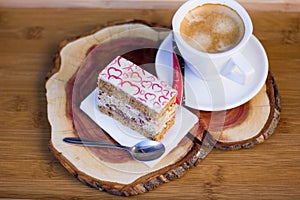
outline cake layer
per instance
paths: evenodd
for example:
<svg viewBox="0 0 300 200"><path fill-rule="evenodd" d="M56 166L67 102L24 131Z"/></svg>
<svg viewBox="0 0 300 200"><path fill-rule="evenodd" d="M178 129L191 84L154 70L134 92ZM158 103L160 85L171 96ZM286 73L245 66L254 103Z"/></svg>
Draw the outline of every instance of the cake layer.
<svg viewBox="0 0 300 200"><path fill-rule="evenodd" d="M142 113L133 107L123 102L119 99L114 96L110 96L102 91L99 91L98 100L98 106L102 108L102 112L105 108L107 115L108 112L113 113L119 115L118 120L122 120L125 125L130 124L132 125L129 127L136 126L132 129L138 130L149 137L153 138L157 134L161 132L165 129L167 123L175 119L175 109L170 107L161 117L157 119L153 119L145 113Z"/></svg>
<svg viewBox="0 0 300 200"><path fill-rule="evenodd" d="M150 112L158 114L162 113L162 111L171 105L176 99L177 91L171 87L165 82L160 80L156 77L133 63L119 56L111 62L98 76L98 85L99 89L109 93L115 93L111 90L122 91L124 94L120 94L120 98L130 97L129 101L132 106L138 106Z"/></svg>
<svg viewBox="0 0 300 200"><path fill-rule="evenodd" d="M108 95L109 96L113 96L123 102L123 104L126 104L132 107L133 107L140 112L148 116L153 119L157 119L164 115L170 107L174 107L176 103L176 96L172 97L169 101L159 113L151 109L146 105L142 102L131 96L118 88L115 87L109 83L104 81L100 79L99 81L98 79L98 86L99 94L104 93Z"/></svg>
<svg viewBox="0 0 300 200"><path fill-rule="evenodd" d="M161 140L165 134L174 123L175 119L175 111L177 91L172 88L158 78L131 62L119 56L111 62L98 76L98 104L100 111L110 116L143 135L154 140Z"/></svg>
<svg viewBox="0 0 300 200"><path fill-rule="evenodd" d="M112 117L120 122L124 125L127 126L132 129L135 130L146 137L153 140L160 141L164 136L171 126L174 124L175 120L175 114L173 115L172 116L170 120L163 124L162 122L162 126L163 125L161 130L157 132L153 133L145 130L141 124L141 123L131 119L124 116L124 112L118 112L121 110L112 110L111 107L107 107L99 106L99 110L103 113Z"/></svg>

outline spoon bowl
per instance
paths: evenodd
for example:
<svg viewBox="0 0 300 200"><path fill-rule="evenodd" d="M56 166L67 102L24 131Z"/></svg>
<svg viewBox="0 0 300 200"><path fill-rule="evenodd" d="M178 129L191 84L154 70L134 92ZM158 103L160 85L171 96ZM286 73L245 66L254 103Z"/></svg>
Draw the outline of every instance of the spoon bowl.
<svg viewBox="0 0 300 200"><path fill-rule="evenodd" d="M151 140L145 140L138 143L129 149L132 155L136 160L143 161L147 161L154 160L160 157L165 151L165 146L160 142L155 141Z"/></svg>
<svg viewBox="0 0 300 200"><path fill-rule="evenodd" d="M123 146L124 145L112 144L95 140L86 139L84 138L71 137L67 137L63 139L63 141L70 144L74 144L84 146L99 147L103 147L121 149L128 151L136 161L149 161L157 159L164 154L165 150L165 146L160 142L151 140L145 140L138 143L131 147Z"/></svg>

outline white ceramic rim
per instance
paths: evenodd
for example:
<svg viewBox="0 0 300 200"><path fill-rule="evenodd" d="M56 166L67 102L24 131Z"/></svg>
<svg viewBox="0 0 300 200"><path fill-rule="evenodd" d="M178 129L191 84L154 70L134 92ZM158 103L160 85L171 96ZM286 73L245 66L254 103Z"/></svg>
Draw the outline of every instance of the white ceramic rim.
<svg viewBox="0 0 300 200"><path fill-rule="evenodd" d="M231 55L239 51L244 47L251 37L253 32L253 27L251 19L249 15L245 9L237 2L233 0L190 0L186 2L178 9L173 17L172 22L172 27L176 41L181 43L188 51L200 56L205 56L209 55L211 58L224 57ZM241 41L233 48L227 51L222 52L218 53L207 53L199 51L187 44L180 34L180 24L187 12L193 9L198 6L204 5L205 4L218 4L225 5L235 10L241 17L242 18L245 25L245 32L243 37Z"/></svg>

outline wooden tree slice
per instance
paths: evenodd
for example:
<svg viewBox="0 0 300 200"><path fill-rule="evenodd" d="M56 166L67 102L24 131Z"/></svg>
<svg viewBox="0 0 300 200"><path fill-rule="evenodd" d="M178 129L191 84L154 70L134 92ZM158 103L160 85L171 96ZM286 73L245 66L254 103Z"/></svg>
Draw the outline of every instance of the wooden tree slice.
<svg viewBox="0 0 300 200"><path fill-rule="evenodd" d="M229 150L245 148L249 148L264 141L274 132L280 117L281 106L280 103L280 98L275 80L272 74L269 72L266 83L259 93L252 99L248 102L236 108L220 112L206 112L200 111L200 118L201 118L206 130L211 134L216 141L215 148L225 150ZM213 124L217 121L223 124ZM212 120L213 118L217 120Z"/></svg>
<svg viewBox="0 0 300 200"><path fill-rule="evenodd" d="M103 27L86 35L73 40L62 42L59 53L55 56L53 70L49 73L46 85L48 106L48 117L52 128L49 148L65 168L85 184L89 185L113 194L126 196L139 194L150 190L163 183L182 176L187 170L195 165L206 156L207 152L201 148L201 145L193 143L191 140L185 137L176 148L171 151L168 155L152 168L150 168L144 164L133 160L129 154L125 151L106 148L91 148L74 146L63 143L62 138L76 136L99 140L108 142L115 143L109 135L101 129L79 109L80 102L96 87L98 74L112 59L119 55L123 56L142 66L148 70L154 72L154 60L157 49L163 39L169 32L165 30L155 30L146 25L133 21L122 24L118 24L113 26ZM190 131L194 136L200 137L201 132L197 123Z"/></svg>
<svg viewBox="0 0 300 200"><path fill-rule="evenodd" d="M142 163L133 160L127 151L105 148L93 148L73 146L62 142L63 137L83 137L112 143L116 143L109 135L99 127L84 113L80 110L79 106L83 99L94 90L97 85L97 77L100 71L116 56L121 55L144 68L155 75L154 62L157 50L163 39L170 33L166 29L155 29L139 21L130 20L123 23L110 24L73 39L64 41L60 45L59 52L55 55L53 68L47 77L46 87L47 91L48 117L51 127L51 139L49 145L50 149L64 167L80 181L88 185L115 195L129 196L143 193L153 189L161 184L180 177L188 170L199 163L210 151L212 147L208 145L209 140L203 138L213 138L217 139L216 147L222 149L233 149L247 147L263 141L273 132L279 117L280 106L278 94L273 77L269 75L266 85L258 95L251 101L237 108L227 111L222 131L215 132L214 119L220 117L221 113L190 110L199 116L199 121L172 151L156 165L151 168ZM255 122L254 117L261 119L254 126L249 124Z"/></svg>

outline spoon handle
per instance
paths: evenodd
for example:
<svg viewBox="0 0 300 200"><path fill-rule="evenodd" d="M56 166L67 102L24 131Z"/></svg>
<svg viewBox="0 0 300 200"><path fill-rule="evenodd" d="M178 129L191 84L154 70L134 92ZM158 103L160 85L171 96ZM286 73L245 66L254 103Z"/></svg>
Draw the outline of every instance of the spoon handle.
<svg viewBox="0 0 300 200"><path fill-rule="evenodd" d="M126 150L129 147L121 146L123 145L112 144L95 140L85 139L86 138L71 137L67 137L63 139L63 141L70 144L74 144L83 146L100 147L107 147L111 148L124 149Z"/></svg>

